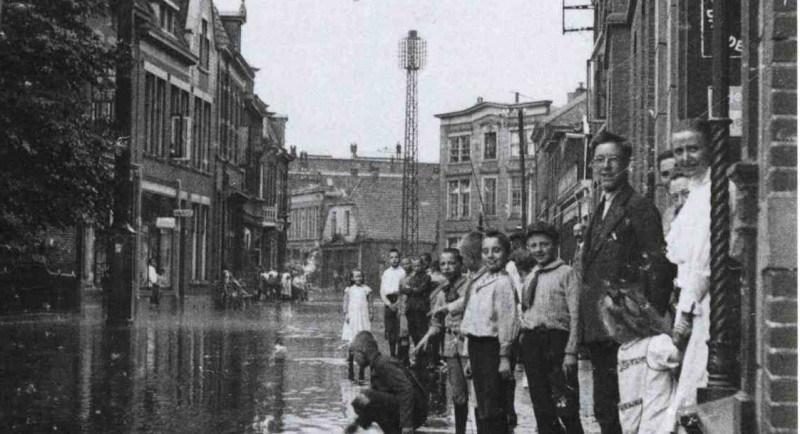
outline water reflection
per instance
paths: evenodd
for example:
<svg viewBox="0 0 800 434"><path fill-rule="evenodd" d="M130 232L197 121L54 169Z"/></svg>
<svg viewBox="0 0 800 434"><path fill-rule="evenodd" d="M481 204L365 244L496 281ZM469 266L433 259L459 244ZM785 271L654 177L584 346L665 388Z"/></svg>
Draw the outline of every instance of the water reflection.
<svg viewBox="0 0 800 434"><path fill-rule="evenodd" d="M181 307L165 303L158 307L144 306L134 327L106 327L100 311L7 318L0 320L0 416L0 432L16 431L33 432L55 431L78 432L328 432L344 425L354 416L348 404L360 386L346 380L346 366L337 331L342 327L337 299L297 305L260 305L236 312L215 311L200 300L189 300ZM444 414L444 406L440 404L433 407Z"/></svg>

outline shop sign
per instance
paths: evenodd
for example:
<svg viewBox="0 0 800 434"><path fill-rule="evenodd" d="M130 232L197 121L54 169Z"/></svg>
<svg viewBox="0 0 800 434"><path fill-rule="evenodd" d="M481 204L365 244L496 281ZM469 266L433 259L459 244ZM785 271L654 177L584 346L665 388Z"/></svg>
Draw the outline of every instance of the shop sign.
<svg viewBox="0 0 800 434"><path fill-rule="evenodd" d="M713 53L713 34L714 2L720 0L702 0L701 5L701 45L702 57L711 58ZM743 46L740 27L740 2L726 0L726 4L729 10L729 21L728 50L730 57L741 57Z"/></svg>
<svg viewBox="0 0 800 434"><path fill-rule="evenodd" d="M729 86L729 118L732 122L730 126L729 133L730 137L741 137L742 133L742 115L743 111L742 106L743 99L741 86ZM710 85L708 88L708 113L712 113L713 99L713 90Z"/></svg>
<svg viewBox="0 0 800 434"><path fill-rule="evenodd" d="M173 216L176 217L193 217L193 209L174 209L173 212Z"/></svg>
<svg viewBox="0 0 800 434"><path fill-rule="evenodd" d="M174 229L176 226L176 219L173 217L158 217L156 220L156 227L162 229Z"/></svg>

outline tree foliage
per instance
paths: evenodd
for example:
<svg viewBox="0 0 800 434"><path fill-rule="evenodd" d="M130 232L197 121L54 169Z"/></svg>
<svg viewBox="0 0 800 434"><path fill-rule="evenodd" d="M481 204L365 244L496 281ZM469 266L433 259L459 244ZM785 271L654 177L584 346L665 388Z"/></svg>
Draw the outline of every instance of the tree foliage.
<svg viewBox="0 0 800 434"><path fill-rule="evenodd" d="M48 226L62 228L83 221L94 222L106 220L112 197L114 135L110 123L91 119L91 89L114 68L116 56L115 46L97 31L100 23L108 23L108 0L4 0L0 26L0 234L6 237L24 237Z"/></svg>

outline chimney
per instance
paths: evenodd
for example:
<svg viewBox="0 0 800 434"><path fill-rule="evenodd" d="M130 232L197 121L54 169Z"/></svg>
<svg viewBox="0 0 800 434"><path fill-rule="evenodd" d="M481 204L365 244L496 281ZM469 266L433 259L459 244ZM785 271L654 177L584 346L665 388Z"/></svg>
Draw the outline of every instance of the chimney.
<svg viewBox="0 0 800 434"><path fill-rule="evenodd" d="M353 142L350 146L351 156L354 160L355 159L357 158L357 143Z"/></svg>
<svg viewBox="0 0 800 434"><path fill-rule="evenodd" d="M477 104L480 104L484 102L484 101L483 97L479 96L477 98Z"/></svg>
<svg viewBox="0 0 800 434"><path fill-rule="evenodd" d="M587 90L584 86L584 82L579 82L579 87L575 89L576 90L572 92L568 92L567 97L567 101L568 103L575 99L577 97L586 92Z"/></svg>

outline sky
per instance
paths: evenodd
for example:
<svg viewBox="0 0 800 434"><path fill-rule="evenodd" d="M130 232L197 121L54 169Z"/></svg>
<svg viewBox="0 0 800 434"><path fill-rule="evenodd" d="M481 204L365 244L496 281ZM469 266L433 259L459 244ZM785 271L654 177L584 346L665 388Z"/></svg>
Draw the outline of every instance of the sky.
<svg viewBox="0 0 800 434"><path fill-rule="evenodd" d="M522 101L548 99L556 106L566 103L566 93L586 82L586 63L592 47L592 32L562 33L561 0L246 0L247 22L243 28L242 51L249 63L257 69L255 91L274 111L288 116L286 144L308 153L346 157L350 156L350 143L357 143L359 156L389 156L404 138L406 77L398 62L398 45L412 28L427 42L427 65L418 75L419 103L419 160L426 162L439 162L439 120L433 115L472 107L480 96L486 101L513 102L515 90L522 94ZM591 26L591 12L567 12L567 26ZM241 0L214 0L219 10L237 10ZM590 1L571 0L567 3L586 3Z"/></svg>

